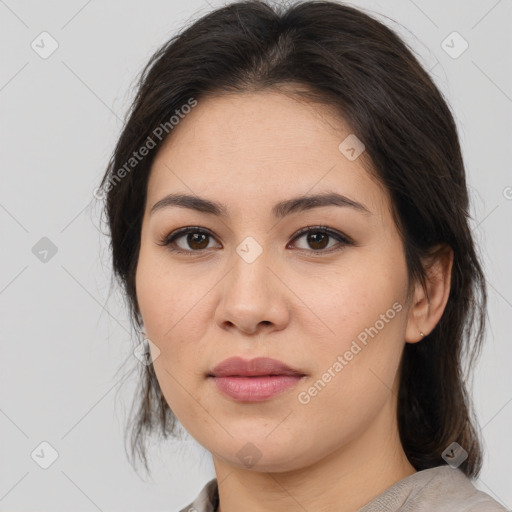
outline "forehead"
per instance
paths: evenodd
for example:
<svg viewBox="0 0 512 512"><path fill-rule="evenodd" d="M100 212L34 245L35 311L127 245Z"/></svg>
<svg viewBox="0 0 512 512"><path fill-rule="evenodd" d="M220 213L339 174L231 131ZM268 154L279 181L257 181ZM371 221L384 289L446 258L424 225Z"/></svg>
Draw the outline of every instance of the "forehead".
<svg viewBox="0 0 512 512"><path fill-rule="evenodd" d="M349 160L338 147L352 133L349 126L327 106L295 99L280 92L261 92L214 96L199 100L197 104L173 129L154 160L148 186L148 206L167 193L176 191L201 194L252 200L262 196L280 200L290 196L334 190L363 202L373 209L385 206L388 199L386 192L371 177L366 169L367 159L364 153L354 160Z"/></svg>

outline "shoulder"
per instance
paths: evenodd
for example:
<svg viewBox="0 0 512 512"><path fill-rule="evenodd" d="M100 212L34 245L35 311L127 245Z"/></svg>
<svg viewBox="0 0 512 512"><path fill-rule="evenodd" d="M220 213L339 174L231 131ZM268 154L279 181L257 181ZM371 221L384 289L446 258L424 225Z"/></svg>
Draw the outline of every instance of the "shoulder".
<svg viewBox="0 0 512 512"><path fill-rule="evenodd" d="M218 488L217 479L213 478L205 484L194 501L184 508L183 508L178 512L214 512L217 510L218 500Z"/></svg>
<svg viewBox="0 0 512 512"><path fill-rule="evenodd" d="M357 512L430 512L434 511L439 512L508 512L503 506L486 493L475 488L471 480L459 469L454 469L449 466L441 466L417 472L401 480L386 490ZM218 505L218 486L217 479L213 478L205 484L194 501L178 512L216 512Z"/></svg>
<svg viewBox="0 0 512 512"><path fill-rule="evenodd" d="M488 494L475 488L472 482L461 470L452 468L447 465L420 471L401 480L386 490L365 506L358 512L375 512L379 511L400 512L430 512L434 510L438 512L507 512L505 508Z"/></svg>

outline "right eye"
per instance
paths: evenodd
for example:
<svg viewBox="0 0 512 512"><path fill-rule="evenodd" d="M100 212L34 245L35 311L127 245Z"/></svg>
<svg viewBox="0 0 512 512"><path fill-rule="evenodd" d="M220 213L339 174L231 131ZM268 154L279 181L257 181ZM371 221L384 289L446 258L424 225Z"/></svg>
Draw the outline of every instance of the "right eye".
<svg viewBox="0 0 512 512"><path fill-rule="evenodd" d="M159 242L159 245L166 246L170 251L190 255L195 252L202 252L207 249L209 244L208 239L214 236L210 232L198 227L194 227L190 226L176 230ZM183 239L181 246L176 242L181 239Z"/></svg>

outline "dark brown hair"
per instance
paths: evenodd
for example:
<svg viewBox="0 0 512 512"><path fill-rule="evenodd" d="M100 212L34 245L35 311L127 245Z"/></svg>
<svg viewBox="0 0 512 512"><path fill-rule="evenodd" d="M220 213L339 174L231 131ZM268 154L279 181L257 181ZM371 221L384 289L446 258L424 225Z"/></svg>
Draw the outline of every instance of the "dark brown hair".
<svg viewBox="0 0 512 512"><path fill-rule="evenodd" d="M142 71L137 84L137 93L99 189L105 196L105 211L110 232L114 274L125 291L133 327L143 326L136 297L135 278L148 179L153 159L166 136L173 136L169 119L192 99L199 102L208 95L275 89L328 106L349 124L353 133L364 143L370 171L390 193L395 221L403 241L410 283L426 283L422 259L440 244L450 245L454 253L450 295L443 315L433 331L419 343L405 344L400 369L400 384L397 410L400 439L409 461L418 471L444 464L442 453L454 440L469 453L460 468L469 476L478 477L482 461L481 447L465 380L479 353L485 333L487 292L485 280L469 227L468 196L464 166L455 122L446 101L406 44L390 28L360 10L332 1L300 1L288 6L274 6L258 0L235 2L205 15L159 48ZM177 421L162 394L152 366L141 366L143 374L138 406L131 424L131 454L140 458L148 470L145 447L146 435L156 430L165 437L177 434ZM128 170L126 164L151 139L155 148ZM156 137L157 129L166 125L165 136Z"/></svg>

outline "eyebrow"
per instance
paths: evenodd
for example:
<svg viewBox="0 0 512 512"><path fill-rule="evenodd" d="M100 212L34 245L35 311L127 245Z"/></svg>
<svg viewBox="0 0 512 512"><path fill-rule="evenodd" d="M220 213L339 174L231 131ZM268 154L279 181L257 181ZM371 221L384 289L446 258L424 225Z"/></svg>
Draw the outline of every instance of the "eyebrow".
<svg viewBox="0 0 512 512"><path fill-rule="evenodd" d="M370 210L362 204L341 194L331 192L321 194L302 196L290 199L278 203L271 209L275 218L283 218L291 214L316 208L328 206L349 207L365 214L373 214ZM199 212L221 217L229 217L228 208L221 203L192 195L182 194L169 194L154 204L151 209L149 214L153 214L155 211L170 207L176 207L192 209Z"/></svg>

